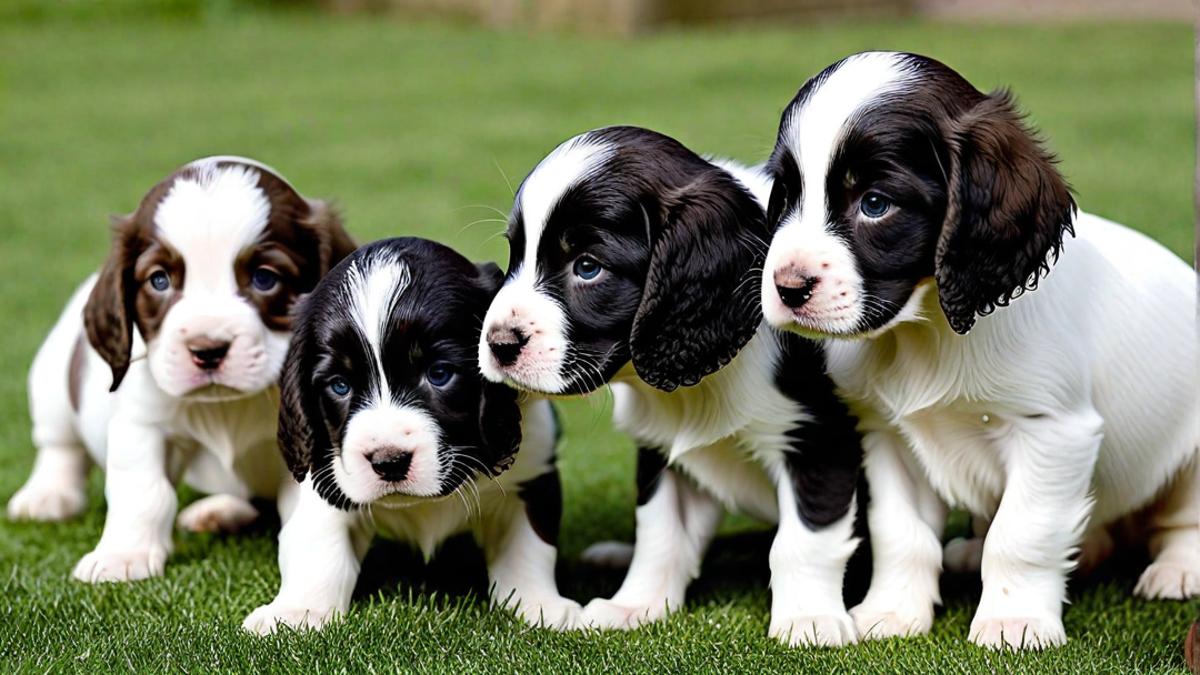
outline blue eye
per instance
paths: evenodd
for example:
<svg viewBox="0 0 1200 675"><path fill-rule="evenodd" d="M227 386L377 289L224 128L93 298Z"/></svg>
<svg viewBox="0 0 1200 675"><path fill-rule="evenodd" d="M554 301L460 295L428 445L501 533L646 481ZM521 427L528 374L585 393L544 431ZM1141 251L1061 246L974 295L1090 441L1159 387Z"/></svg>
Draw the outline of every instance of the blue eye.
<svg viewBox="0 0 1200 675"><path fill-rule="evenodd" d="M329 382L328 388L336 397L344 397L350 393L350 384L342 377L339 376L334 378Z"/></svg>
<svg viewBox="0 0 1200 675"><path fill-rule="evenodd" d="M278 274L266 267L261 267L253 272L251 280L252 285L258 290L264 292L272 290L278 284L279 278Z"/></svg>
<svg viewBox="0 0 1200 675"><path fill-rule="evenodd" d="M158 270L151 274L149 278L149 283L153 289L160 292L168 290L170 287L170 279L166 272L161 270Z"/></svg>
<svg viewBox="0 0 1200 675"><path fill-rule="evenodd" d="M860 204L860 209L863 214L869 218L878 219L887 213L891 206L891 202L885 197L879 193L875 192L868 192L863 195Z"/></svg>
<svg viewBox="0 0 1200 675"><path fill-rule="evenodd" d="M584 256L576 260L573 271L575 275L584 280L591 280L596 278L603 269L599 262L590 257Z"/></svg>
<svg viewBox="0 0 1200 675"><path fill-rule="evenodd" d="M443 362L436 362L427 369L426 377L429 383L436 387L441 387L447 384L452 378L454 374L454 369L449 363Z"/></svg>

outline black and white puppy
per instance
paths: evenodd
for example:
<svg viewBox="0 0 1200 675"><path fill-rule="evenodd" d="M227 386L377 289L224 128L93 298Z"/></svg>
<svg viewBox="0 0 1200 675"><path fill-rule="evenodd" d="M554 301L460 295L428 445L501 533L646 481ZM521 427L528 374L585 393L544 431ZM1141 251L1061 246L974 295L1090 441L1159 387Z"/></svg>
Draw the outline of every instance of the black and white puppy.
<svg viewBox="0 0 1200 675"><path fill-rule="evenodd" d="M984 95L944 64L913 54L875 52L855 55L831 66L804 85L783 114L777 145L768 165L775 181L768 214L774 233L761 288L765 316L770 323L809 336L844 338L825 342L832 376L863 421L866 472L872 488L869 521L876 566L867 599L852 611L861 635L879 637L929 632L938 591L946 503L991 521L982 548L983 595L969 632L973 642L990 647L1038 647L1064 643L1062 607L1074 553L1082 543L1080 565L1092 565L1114 546L1105 528L1137 512L1138 536L1155 558L1135 588L1140 597L1188 598L1200 595L1200 399L1197 394L1196 275L1181 259L1140 233L1089 214L1079 213L1052 156L1032 137L1006 93Z"/></svg>
<svg viewBox="0 0 1200 675"><path fill-rule="evenodd" d="M639 443L635 550L627 578L612 600L596 599L584 609L583 624L604 628L627 628L658 619L681 605L726 507L780 525L770 555L773 596L771 634L790 644L846 645L858 639L841 594L846 565L856 546L854 523L861 448L854 424L825 376L823 358L815 343L773 331L761 321L757 289L767 233L763 207L769 188L763 176L745 167L707 162L670 137L635 127L611 127L585 133L560 145L526 177L517 195L507 229L511 253L506 281L487 314L479 346L480 369L489 380L555 396L585 394L613 382L615 424Z"/></svg>
<svg viewBox="0 0 1200 675"><path fill-rule="evenodd" d="M472 531L485 553L493 602L513 607L528 622L569 629L578 623L580 605L560 596L554 579L561 496L555 461L557 425L549 400L531 399L520 405L513 389L484 382L478 372L476 349L481 319L503 279L496 264L475 265L442 244L415 238L397 238L367 244L333 270L303 304L281 382L279 441L288 465L301 485L297 509L281 531L279 559L283 585L274 601L254 611L242 624L248 630L271 633L279 623L317 628L347 611L363 557L376 531L412 544L430 559L440 543L457 532Z"/></svg>
<svg viewBox="0 0 1200 675"><path fill-rule="evenodd" d="M86 507L86 479L93 462L106 470L105 492L108 508L103 534L95 549L81 559L72 574L84 582L132 581L160 575L173 548L172 529L179 504L174 484L180 480L208 495L178 513L178 526L195 531L230 531L258 516L250 497L277 498L281 516L287 516L293 485L276 448L277 382L290 339L292 305L356 245L325 202L303 198L276 170L243 157L217 156L190 162L154 185L132 214L115 219L110 253L102 269L80 286L37 354L29 376L30 407L37 458L31 477L7 504L12 519L59 520L78 514Z"/></svg>

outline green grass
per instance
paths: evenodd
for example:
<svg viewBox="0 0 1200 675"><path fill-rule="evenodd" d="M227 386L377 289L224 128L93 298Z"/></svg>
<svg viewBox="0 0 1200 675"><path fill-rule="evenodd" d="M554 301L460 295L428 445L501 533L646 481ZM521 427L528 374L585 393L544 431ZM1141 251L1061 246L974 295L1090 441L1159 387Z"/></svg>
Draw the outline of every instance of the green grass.
<svg viewBox="0 0 1200 675"><path fill-rule="evenodd" d="M0 392L0 501L8 498L26 478L33 459L25 401L25 369L70 292L105 257L108 214L132 210L145 190L178 164L209 153L241 153L272 163L308 195L336 197L360 239L415 233L443 240L478 258L504 258L495 208L507 212L513 185L556 143L585 129L614 123L641 124L670 133L696 149L756 162L773 144L779 112L805 78L852 51L897 47L941 57L983 88L1010 85L1057 152L1084 208L1144 229L1190 260L1193 140L1191 32L1187 25L997 27L900 23L710 32L670 32L638 41L494 33L390 20L236 14L196 26L178 22L6 22L0 25ZM1200 603L1146 603L1129 597L1136 573L1120 569L1075 590L1065 614L1070 646L1043 654L998 655L974 648L965 641L978 583L951 583L931 636L833 651L788 650L767 638L769 530L734 518L722 530L683 611L663 624L626 634L562 635L522 627L483 606L483 562L468 540L453 540L428 567L396 544L381 543L370 553L348 621L319 634L256 638L239 632L243 615L273 597L278 584L273 527L230 538L180 534L165 578L133 585L90 587L67 579L74 562L97 542L103 520L101 480L95 476L87 516L61 526L0 523L0 670L23 672L85 671L440 672L907 672L1183 672L1181 640ZM632 537L634 452L629 441L610 432L606 396L563 405L569 426L562 458L566 504L560 574L565 593L580 600L614 591L620 578L588 572L576 563L579 552L594 539Z"/></svg>

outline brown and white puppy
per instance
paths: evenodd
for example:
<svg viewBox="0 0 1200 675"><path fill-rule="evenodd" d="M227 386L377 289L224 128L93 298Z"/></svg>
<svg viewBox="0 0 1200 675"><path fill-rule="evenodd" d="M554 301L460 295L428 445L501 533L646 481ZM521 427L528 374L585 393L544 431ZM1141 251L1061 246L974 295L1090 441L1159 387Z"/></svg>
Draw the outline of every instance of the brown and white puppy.
<svg viewBox="0 0 1200 675"><path fill-rule="evenodd" d="M87 582L139 580L161 574L172 547L172 528L177 508L176 483L180 480L209 495L179 513L178 526L195 531L233 530L258 516L249 497L279 498L281 515L288 513L292 481L276 446L277 380L290 341L291 306L356 246L326 203L303 198L272 169L249 159L222 156L197 160L178 169L151 189L133 214L116 219L112 248L103 269L80 286L34 360L29 381L33 439L39 451L32 476L7 504L10 519L63 520L86 508L85 484L92 460L106 469L107 520L99 545L76 565L73 576Z"/></svg>

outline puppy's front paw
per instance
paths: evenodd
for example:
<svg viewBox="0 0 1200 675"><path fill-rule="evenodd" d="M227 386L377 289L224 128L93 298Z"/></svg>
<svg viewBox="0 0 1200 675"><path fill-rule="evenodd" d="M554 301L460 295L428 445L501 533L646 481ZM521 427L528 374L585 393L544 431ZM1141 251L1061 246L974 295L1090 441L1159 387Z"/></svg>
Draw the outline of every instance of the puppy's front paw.
<svg viewBox="0 0 1200 675"><path fill-rule="evenodd" d="M1000 617L990 618L976 616L972 622L970 630L971 641L983 647L1000 650L1007 648L1015 650L1026 649L1038 650L1049 647L1065 645L1066 635L1061 619L1054 617L1027 618Z"/></svg>
<svg viewBox="0 0 1200 675"><path fill-rule="evenodd" d="M80 514L85 510L87 502L86 492L73 486L59 484L27 483L8 502L7 513L10 520L49 521L62 521Z"/></svg>
<svg viewBox="0 0 1200 675"><path fill-rule="evenodd" d="M259 515L257 509L246 500L227 494L216 494L198 500L181 511L177 519L177 528L198 533L230 533L238 530L254 521Z"/></svg>
<svg viewBox="0 0 1200 675"><path fill-rule="evenodd" d="M858 634L853 620L849 614L844 612L840 614L820 615L803 615L792 617L772 617L769 635L790 646L840 647L857 643Z"/></svg>
<svg viewBox="0 0 1200 675"><path fill-rule="evenodd" d="M516 613L528 624L562 631L575 630L582 627L582 617L583 609L579 603L565 598L550 599L539 602L523 599L516 609Z"/></svg>
<svg viewBox="0 0 1200 675"><path fill-rule="evenodd" d="M890 611L876 608L863 604L851 609L849 613L853 620L859 637L864 640L883 639L898 637L911 637L926 634L931 630L933 622L932 608L928 612L909 611Z"/></svg>
<svg viewBox="0 0 1200 675"><path fill-rule="evenodd" d="M610 599L593 599L583 610L581 626L602 630L628 630L663 619L669 613L665 602L647 606L632 606L617 604Z"/></svg>
<svg viewBox="0 0 1200 675"><path fill-rule="evenodd" d="M1195 562L1191 565L1163 561L1153 563L1144 570L1134 590L1136 596L1148 599L1160 599L1183 600L1200 596L1200 568Z"/></svg>
<svg viewBox="0 0 1200 675"><path fill-rule="evenodd" d="M319 630L342 615L336 610L331 608L321 609L295 606L274 602L267 605L261 606L248 615L241 625L244 630L262 635L268 635L276 632L281 624L299 630Z"/></svg>
<svg viewBox="0 0 1200 675"><path fill-rule="evenodd" d="M84 556L75 567L72 575L75 579L89 583L137 581L163 575L168 551L166 547L156 546L144 550L112 552L98 549Z"/></svg>

